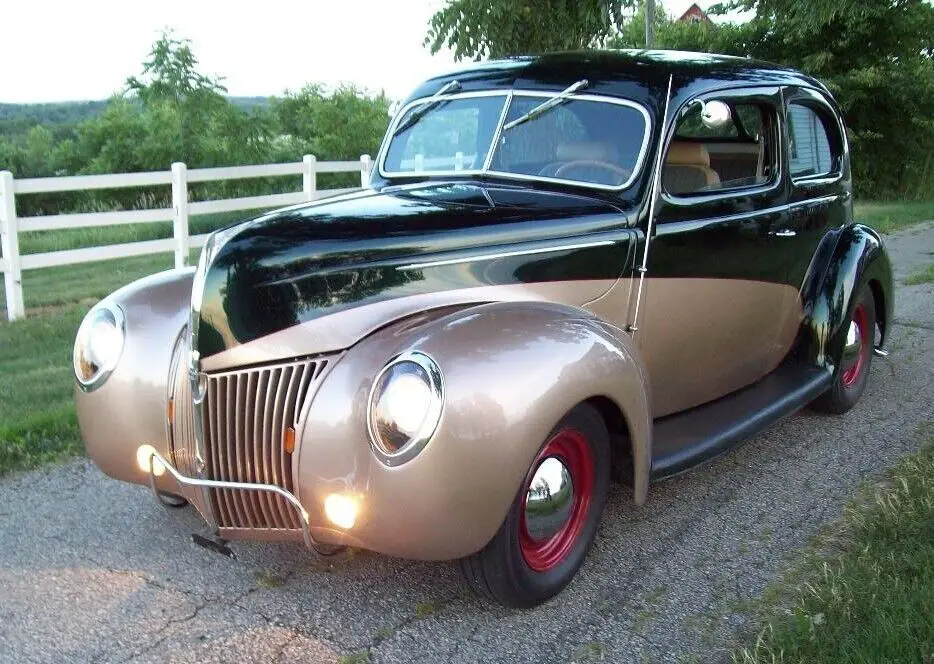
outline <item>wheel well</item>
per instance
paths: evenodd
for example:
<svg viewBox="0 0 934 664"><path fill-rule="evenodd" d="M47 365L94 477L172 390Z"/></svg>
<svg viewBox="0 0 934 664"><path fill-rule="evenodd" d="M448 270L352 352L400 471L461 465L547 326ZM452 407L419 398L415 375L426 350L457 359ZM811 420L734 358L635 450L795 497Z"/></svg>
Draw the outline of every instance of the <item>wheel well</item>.
<svg viewBox="0 0 934 664"><path fill-rule="evenodd" d="M873 343L881 346L882 342L886 339L888 321L886 320L885 297L882 287L878 280L869 280L869 287L874 299L874 303L876 323L881 333L881 337L877 343L874 338Z"/></svg>
<svg viewBox="0 0 934 664"><path fill-rule="evenodd" d="M610 438L611 458L614 477L619 481L629 486L633 486L632 446L630 429L624 413L614 401L604 396L594 396L585 402L596 409L605 423Z"/></svg>

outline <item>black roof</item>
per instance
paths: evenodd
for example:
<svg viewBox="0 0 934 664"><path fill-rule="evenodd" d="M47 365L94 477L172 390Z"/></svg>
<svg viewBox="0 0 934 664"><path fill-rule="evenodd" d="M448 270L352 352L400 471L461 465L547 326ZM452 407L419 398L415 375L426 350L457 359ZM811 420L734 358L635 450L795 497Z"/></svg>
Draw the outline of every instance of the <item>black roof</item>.
<svg viewBox="0 0 934 664"><path fill-rule="evenodd" d="M450 80L458 80L463 90L501 88L560 90L581 79L588 79L588 92L624 97L649 103L666 91L669 77L673 77L675 97L698 94L704 91L743 86L801 85L826 90L818 81L789 67L747 58L705 53L664 50L589 50L510 58L470 64L426 81L413 92L410 99L431 95Z"/></svg>

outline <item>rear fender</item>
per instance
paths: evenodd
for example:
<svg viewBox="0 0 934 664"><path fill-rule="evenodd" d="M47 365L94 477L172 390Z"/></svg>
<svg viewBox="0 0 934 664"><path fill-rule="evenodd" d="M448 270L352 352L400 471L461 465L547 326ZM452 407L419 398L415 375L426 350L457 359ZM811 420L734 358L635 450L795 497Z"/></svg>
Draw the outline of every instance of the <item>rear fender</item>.
<svg viewBox="0 0 934 664"><path fill-rule="evenodd" d="M840 357L856 302L856 296L864 286L871 288L876 300L876 321L882 334L877 344L880 348L887 340L891 325L894 301L893 295L891 263L880 236L872 229L861 224L853 224L840 229L833 243L834 236L828 236L819 247L803 288L804 314L798 351L808 363L834 370L836 359Z"/></svg>

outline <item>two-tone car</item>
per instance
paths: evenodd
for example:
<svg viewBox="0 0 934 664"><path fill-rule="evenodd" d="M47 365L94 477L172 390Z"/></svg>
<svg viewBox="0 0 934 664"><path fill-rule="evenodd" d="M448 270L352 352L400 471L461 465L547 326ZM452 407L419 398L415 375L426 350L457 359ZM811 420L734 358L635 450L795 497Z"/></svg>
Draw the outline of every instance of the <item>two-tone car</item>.
<svg viewBox="0 0 934 664"><path fill-rule="evenodd" d="M481 63L424 82L392 117L367 190L275 211L212 233L195 268L165 272L131 283L90 310L77 335L74 354L77 411L88 453L108 476L150 486L163 502L194 505L218 540L295 540L325 554L345 545L412 559L459 559L467 581L477 591L508 606L529 607L552 597L572 580L594 539L612 481L627 483L637 506L648 500L650 485L711 459L806 405L839 414L855 406L866 384L873 354L882 354L893 311L891 266L879 234L854 220L848 143L841 111L824 85L792 69L746 59L691 53L640 51L556 54Z"/></svg>

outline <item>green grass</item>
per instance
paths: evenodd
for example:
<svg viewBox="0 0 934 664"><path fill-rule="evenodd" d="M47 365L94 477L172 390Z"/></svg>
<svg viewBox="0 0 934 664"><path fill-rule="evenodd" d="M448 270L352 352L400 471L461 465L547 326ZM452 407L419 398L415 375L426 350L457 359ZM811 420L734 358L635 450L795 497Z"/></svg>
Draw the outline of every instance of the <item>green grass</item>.
<svg viewBox="0 0 934 664"><path fill-rule="evenodd" d="M88 305L73 304L50 315L30 317L14 323L0 322L0 473L33 467L47 461L84 452L79 436L73 402L73 379L71 365L71 350L75 332Z"/></svg>
<svg viewBox="0 0 934 664"><path fill-rule="evenodd" d="M934 263L933 263L926 266L925 268L917 269L905 279L905 285L919 285L934 282Z"/></svg>
<svg viewBox="0 0 934 664"><path fill-rule="evenodd" d="M883 233L890 234L921 222L934 220L934 201L909 201L903 202L857 201L854 205L854 216L856 220L867 225Z"/></svg>
<svg viewBox="0 0 934 664"><path fill-rule="evenodd" d="M764 611L771 616L755 644L734 654L734 661L743 664L765 664L818 662L832 664L882 662L924 664L934 663L934 439L931 435L923 450L904 459L891 473L886 483L869 490L849 507L837 531L824 537L820 550L791 575L796 581L793 587L773 588Z"/></svg>
<svg viewBox="0 0 934 664"><path fill-rule="evenodd" d="M118 225L20 233L20 253L25 254L47 252L132 242L171 238L173 231L172 221L154 223ZM189 218L189 235L203 234L234 223L260 215L264 210L241 211L193 216Z"/></svg>

